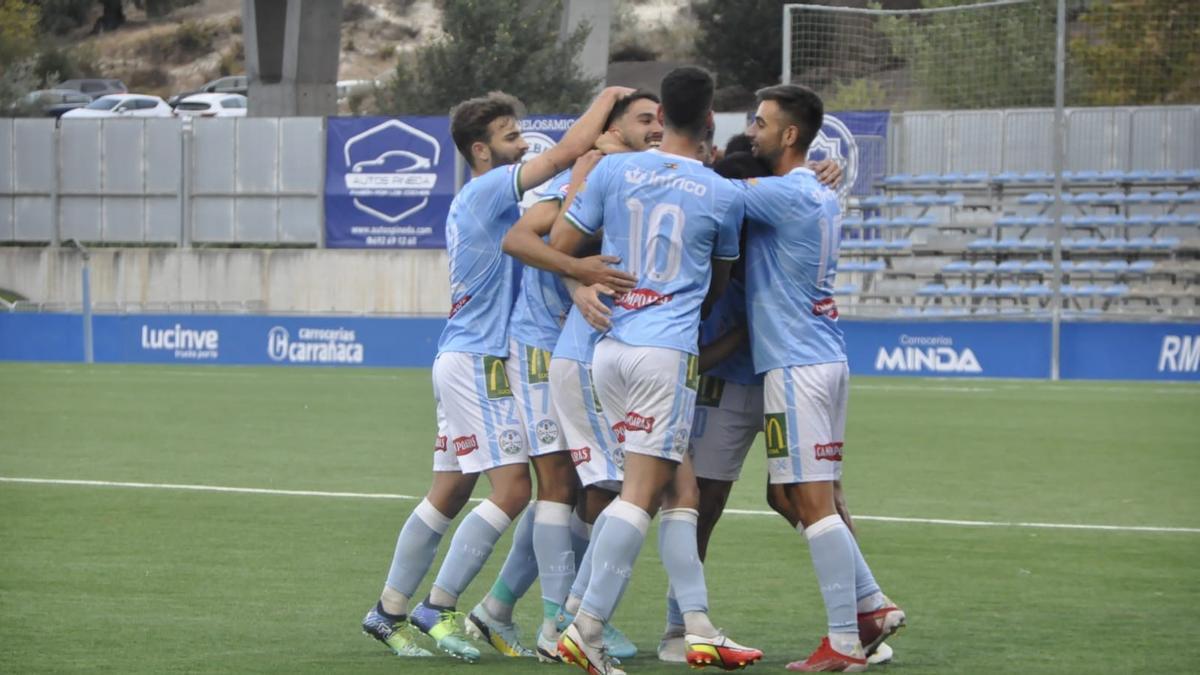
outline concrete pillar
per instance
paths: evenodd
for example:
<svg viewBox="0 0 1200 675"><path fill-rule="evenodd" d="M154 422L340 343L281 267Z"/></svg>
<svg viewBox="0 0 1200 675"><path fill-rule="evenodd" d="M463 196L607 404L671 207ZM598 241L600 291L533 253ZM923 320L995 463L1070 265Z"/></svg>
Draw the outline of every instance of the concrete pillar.
<svg viewBox="0 0 1200 675"><path fill-rule="evenodd" d="M243 0L243 31L249 89L249 116L324 116L337 114L336 87L340 49L342 0Z"/></svg>
<svg viewBox="0 0 1200 675"><path fill-rule="evenodd" d="M591 28L589 35L580 55L580 63L583 74L588 77L599 78L599 88L605 86L609 52L610 28L612 17L612 0L563 0L562 24L560 30L560 38L567 36L580 24L586 22Z"/></svg>

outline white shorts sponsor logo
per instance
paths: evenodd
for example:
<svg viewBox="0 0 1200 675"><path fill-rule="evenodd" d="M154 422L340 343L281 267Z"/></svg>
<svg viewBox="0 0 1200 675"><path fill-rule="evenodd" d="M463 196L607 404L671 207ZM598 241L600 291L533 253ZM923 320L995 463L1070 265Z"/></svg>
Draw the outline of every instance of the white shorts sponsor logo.
<svg viewBox="0 0 1200 675"><path fill-rule="evenodd" d="M169 328L153 328L147 325L141 326L141 346L143 350L160 351L171 351L176 359L199 360L213 360L219 357L219 331L214 329L204 330L187 329L178 323Z"/></svg>
<svg viewBox="0 0 1200 675"><path fill-rule="evenodd" d="M356 340L355 331L341 328L333 329L301 328L297 331L296 339L292 339L288 329L276 325L268 331L267 351L270 359L278 362L332 364L362 364L364 359L364 346Z"/></svg>

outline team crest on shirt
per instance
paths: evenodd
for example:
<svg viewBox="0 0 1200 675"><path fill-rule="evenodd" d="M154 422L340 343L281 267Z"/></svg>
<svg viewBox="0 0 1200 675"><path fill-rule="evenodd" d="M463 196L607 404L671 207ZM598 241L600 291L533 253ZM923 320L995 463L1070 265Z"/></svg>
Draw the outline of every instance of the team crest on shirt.
<svg viewBox="0 0 1200 675"><path fill-rule="evenodd" d="M552 420L548 419L544 419L535 424L535 430L539 441L543 444L550 444L556 442L559 436L559 426Z"/></svg>
<svg viewBox="0 0 1200 675"><path fill-rule="evenodd" d="M520 453L522 446L520 433L515 430L507 429L499 433L498 444L502 453L509 456L513 456Z"/></svg>
<svg viewBox="0 0 1200 675"><path fill-rule="evenodd" d="M844 444L841 442L833 442L826 444L815 444L814 447L815 458L818 460L835 461L842 462L842 449Z"/></svg>
<svg viewBox="0 0 1200 675"><path fill-rule="evenodd" d="M662 305L669 301L673 298L673 294L661 294L651 289L639 288L622 293L614 299L615 304L625 309L636 311L652 305Z"/></svg>

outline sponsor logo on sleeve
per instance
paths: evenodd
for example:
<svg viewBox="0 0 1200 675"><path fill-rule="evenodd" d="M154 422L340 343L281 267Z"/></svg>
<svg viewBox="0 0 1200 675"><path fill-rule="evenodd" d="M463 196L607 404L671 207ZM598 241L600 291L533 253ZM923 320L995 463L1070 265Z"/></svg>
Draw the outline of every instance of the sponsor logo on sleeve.
<svg viewBox="0 0 1200 675"><path fill-rule="evenodd" d="M360 364L364 362L365 349L363 344L357 340L356 331L342 328L312 328L304 327L297 329L295 339L288 330L281 326L275 326L269 329L267 351L270 359L277 362L325 364Z"/></svg>
<svg viewBox="0 0 1200 675"><path fill-rule="evenodd" d="M814 444L814 451L816 460L836 461L838 462L842 461L842 454L843 442L833 442L826 444Z"/></svg>
<svg viewBox="0 0 1200 675"><path fill-rule="evenodd" d="M786 413L772 413L764 415L764 429L767 457L772 459L785 457L789 456L787 422Z"/></svg>
<svg viewBox="0 0 1200 675"><path fill-rule="evenodd" d="M452 443L456 456L467 456L478 448L478 443L475 434L468 436L462 436L454 438Z"/></svg>
<svg viewBox="0 0 1200 675"><path fill-rule="evenodd" d="M213 329L203 330L186 328L177 322L174 326L166 328L156 328L143 324L141 328L141 349L151 351L170 351L177 360L216 360L219 356L219 331Z"/></svg>
<svg viewBox="0 0 1200 675"><path fill-rule="evenodd" d="M506 369L506 359L492 356L484 356L482 362L486 384L486 392L489 399L509 398L513 396Z"/></svg>
<svg viewBox="0 0 1200 675"><path fill-rule="evenodd" d="M629 310L639 310L649 306L665 304L673 298L672 294L664 295L650 289L638 288L617 295L614 301L616 305Z"/></svg>

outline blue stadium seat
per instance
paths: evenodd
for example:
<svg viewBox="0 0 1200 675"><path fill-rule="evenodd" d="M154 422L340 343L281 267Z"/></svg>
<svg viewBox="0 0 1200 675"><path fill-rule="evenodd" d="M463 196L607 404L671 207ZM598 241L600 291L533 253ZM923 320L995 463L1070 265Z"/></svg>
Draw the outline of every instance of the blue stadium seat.
<svg viewBox="0 0 1200 675"><path fill-rule="evenodd" d="M900 195L895 195L889 198L887 204L893 206L907 206L916 203L916 196L909 194L898 194Z"/></svg>
<svg viewBox="0 0 1200 675"><path fill-rule="evenodd" d="M1139 191L1137 192L1133 192L1125 196L1125 204L1144 204L1152 202L1152 194L1144 191Z"/></svg>
<svg viewBox="0 0 1200 675"><path fill-rule="evenodd" d="M1063 239L1063 248L1070 250L1084 250L1096 248L1100 246L1101 242L1098 238L1090 237L1072 239Z"/></svg>
<svg viewBox="0 0 1200 675"><path fill-rule="evenodd" d="M1180 225L1180 218L1174 214L1164 214L1160 215L1154 216L1151 221L1154 226L1159 227L1166 227Z"/></svg>
<svg viewBox="0 0 1200 675"><path fill-rule="evenodd" d="M968 261L962 260L954 260L944 265L941 272L953 274L970 272L972 268L972 264Z"/></svg>
<svg viewBox="0 0 1200 675"><path fill-rule="evenodd" d="M1143 227L1152 226L1154 223L1154 216L1146 214L1136 214L1130 216L1126 221L1127 226L1132 227Z"/></svg>
<svg viewBox="0 0 1200 675"><path fill-rule="evenodd" d="M1200 226L1200 213L1190 213L1186 214L1176 214L1178 217L1178 221L1179 225L1193 227Z"/></svg>
<svg viewBox="0 0 1200 675"><path fill-rule="evenodd" d="M882 259L876 259L863 263L862 268L864 272L878 272L886 270L887 266L886 262Z"/></svg>
<svg viewBox="0 0 1200 675"><path fill-rule="evenodd" d="M1148 180L1155 182L1169 182L1175 180L1176 176L1176 172L1169 170L1160 170L1151 172Z"/></svg>
<svg viewBox="0 0 1200 675"><path fill-rule="evenodd" d="M848 252L862 250L864 247L864 240L860 239L843 239L840 243L841 250Z"/></svg>
<svg viewBox="0 0 1200 675"><path fill-rule="evenodd" d="M870 227L887 227L889 224L889 219L882 216L872 216L865 221L865 226Z"/></svg>
<svg viewBox="0 0 1200 675"><path fill-rule="evenodd" d="M838 261L838 272L855 272L862 271L862 262L851 259L851 260Z"/></svg>
<svg viewBox="0 0 1200 675"><path fill-rule="evenodd" d="M854 284L843 284L845 285L840 285L834 288L834 295L856 295L859 291L859 287Z"/></svg>
<svg viewBox="0 0 1200 675"><path fill-rule="evenodd" d="M1021 197L1017 202L1024 205L1040 205L1053 203L1054 197L1049 194L1038 192L1032 192Z"/></svg>
<svg viewBox="0 0 1200 675"><path fill-rule="evenodd" d="M1125 273L1129 268L1129 263L1124 260L1117 259L1104 262L1101 267L1100 271L1107 274L1118 274Z"/></svg>
<svg viewBox="0 0 1200 675"><path fill-rule="evenodd" d="M1028 237L1018 241L1017 246L1018 250L1025 251L1041 251L1049 249L1051 245L1048 239L1041 237Z"/></svg>
<svg viewBox="0 0 1200 675"><path fill-rule="evenodd" d="M1179 246L1181 240L1177 237L1162 237L1155 240L1152 248L1156 250L1172 250Z"/></svg>
<svg viewBox="0 0 1200 675"><path fill-rule="evenodd" d="M1005 171L992 176L992 181L999 184L1004 184L1016 182L1019 178L1018 174L1014 172Z"/></svg>
<svg viewBox="0 0 1200 675"><path fill-rule="evenodd" d="M1105 205L1122 205L1125 201L1125 197L1124 193L1116 191L1111 191L1103 194L1093 203Z"/></svg>
<svg viewBox="0 0 1200 675"><path fill-rule="evenodd" d="M1021 225L1021 217L1016 215L1005 215L998 218L995 222L995 227L1013 227Z"/></svg>
<svg viewBox="0 0 1200 675"><path fill-rule="evenodd" d="M946 290L946 285L939 283L929 283L920 287L917 291L917 295L920 296L927 297L940 296L944 294Z"/></svg>
<svg viewBox="0 0 1200 675"><path fill-rule="evenodd" d="M1074 261L1072 268L1072 273L1089 273L1093 274L1099 272L1102 267L1102 263L1097 260Z"/></svg>
<svg viewBox="0 0 1200 675"><path fill-rule="evenodd" d="M1006 237L995 243L994 249L1004 252L1008 252L1020 250L1022 246L1022 240L1014 237Z"/></svg>
<svg viewBox="0 0 1200 675"><path fill-rule="evenodd" d="M939 196L938 203L940 205L952 206L959 205L964 201L964 195L961 193L949 193L944 195Z"/></svg>
<svg viewBox="0 0 1200 675"><path fill-rule="evenodd" d="M1150 237L1135 237L1128 240L1126 244L1127 249L1136 251L1139 250L1149 250L1155 248L1156 241Z"/></svg>
<svg viewBox="0 0 1200 675"><path fill-rule="evenodd" d="M1085 192L1071 195L1064 195L1064 199L1069 203L1076 204L1092 204L1101 199L1101 195L1096 192Z"/></svg>
<svg viewBox="0 0 1200 675"><path fill-rule="evenodd" d="M884 177L883 182L885 186L898 186L906 184L911 180L911 176L908 174L895 174Z"/></svg>
<svg viewBox="0 0 1200 675"><path fill-rule="evenodd" d="M1119 227L1125 225L1126 219L1119 215L1109 214L1097 216L1095 219L1096 226L1101 227Z"/></svg>
<svg viewBox="0 0 1200 675"><path fill-rule="evenodd" d="M947 286L944 295L951 297L965 297L969 295L971 290L969 286L959 283L961 284L954 284Z"/></svg>
<svg viewBox="0 0 1200 675"><path fill-rule="evenodd" d="M857 228L863 226L864 221L861 215L854 215L848 216L843 219L842 224L843 228Z"/></svg>
<svg viewBox="0 0 1200 675"><path fill-rule="evenodd" d="M1020 295L1024 297L1035 298L1040 298L1049 297L1051 294L1051 290L1046 284L1035 284L1033 285L1023 287L1020 291Z"/></svg>
<svg viewBox="0 0 1200 675"><path fill-rule="evenodd" d="M912 244L911 240L906 238L899 239L896 239L884 242L884 248L888 250L906 250L911 248Z"/></svg>
<svg viewBox="0 0 1200 675"><path fill-rule="evenodd" d="M871 195L860 200L861 207L865 209L879 208L886 204L888 199L886 195Z"/></svg>
<svg viewBox="0 0 1200 675"><path fill-rule="evenodd" d="M934 217L929 215L924 215L926 216L921 216L915 219L914 227L933 227L936 221Z"/></svg>
<svg viewBox="0 0 1200 675"><path fill-rule="evenodd" d="M1047 216L1033 215L1033 216L1024 216L1020 224L1025 227L1048 227L1053 224L1053 220Z"/></svg>
<svg viewBox="0 0 1200 675"><path fill-rule="evenodd" d="M954 184L963 182L965 179L965 175L957 172L951 172L940 175L938 179L938 184Z"/></svg>
<svg viewBox="0 0 1200 675"><path fill-rule="evenodd" d="M991 260L980 260L972 263L972 272L977 274L994 272L996 268L996 263Z"/></svg>
<svg viewBox="0 0 1200 675"><path fill-rule="evenodd" d="M1200 191L1191 190L1180 194L1178 200L1181 203L1185 203L1189 204L1200 203Z"/></svg>
<svg viewBox="0 0 1200 675"><path fill-rule="evenodd" d="M916 196L912 203L918 206L927 207L939 205L942 196L935 193L923 193Z"/></svg>
<svg viewBox="0 0 1200 675"><path fill-rule="evenodd" d="M1068 214L1062 216L1063 226L1068 229L1077 228L1085 228L1092 226L1083 222L1087 217L1079 217Z"/></svg>
<svg viewBox="0 0 1200 675"><path fill-rule="evenodd" d="M1100 172L1099 182L1119 182L1127 180L1126 175L1123 171L1117 170L1107 170Z"/></svg>
<svg viewBox="0 0 1200 675"><path fill-rule="evenodd" d="M970 295L976 297L990 297L996 295L1000 288L994 284L982 284L972 289Z"/></svg>
<svg viewBox="0 0 1200 675"><path fill-rule="evenodd" d="M1054 175L1051 173L1043 171L1028 171L1019 176L1018 181L1024 183L1044 183L1054 181Z"/></svg>
<svg viewBox="0 0 1200 675"><path fill-rule="evenodd" d="M1070 273L1074 269L1075 265L1074 261L1068 260L1063 260L1061 263L1061 267L1062 271Z"/></svg>
<svg viewBox="0 0 1200 675"><path fill-rule="evenodd" d="M1130 273L1143 274L1150 272L1155 267L1155 262L1151 260L1135 260L1130 264L1129 269Z"/></svg>
<svg viewBox="0 0 1200 675"><path fill-rule="evenodd" d="M1125 249L1129 242L1123 237L1110 237L1101 241L1098 247L1102 250L1117 251Z"/></svg>
<svg viewBox="0 0 1200 675"><path fill-rule="evenodd" d="M1151 202L1157 204L1173 204L1179 201L1179 194L1174 191L1161 191L1154 194L1151 199Z"/></svg>
<svg viewBox="0 0 1200 675"><path fill-rule="evenodd" d="M1099 295L1103 292L1103 287L1093 284L1086 284L1079 287L1075 287L1075 291L1074 295L1081 296L1094 296Z"/></svg>
<svg viewBox="0 0 1200 675"><path fill-rule="evenodd" d="M1129 286L1125 284L1116 284L1103 288L1100 293L1102 296L1112 298L1121 297L1128 294L1130 290Z"/></svg>
<svg viewBox="0 0 1200 675"><path fill-rule="evenodd" d="M912 178L911 183L917 185L929 185L936 184L939 178L939 174L929 173L917 174Z"/></svg>
<svg viewBox="0 0 1200 675"><path fill-rule="evenodd" d="M910 228L916 226L916 218L909 216L898 216L887 222L887 226L897 228Z"/></svg>
<svg viewBox="0 0 1200 675"><path fill-rule="evenodd" d="M963 183L970 184L984 183L988 182L989 178L988 174L985 172L969 172L964 176Z"/></svg>
<svg viewBox="0 0 1200 675"><path fill-rule="evenodd" d="M1129 182L1147 182L1150 178L1150 171L1146 170L1133 170L1124 173L1122 179Z"/></svg>
<svg viewBox="0 0 1200 675"><path fill-rule="evenodd" d="M1080 171L1064 171L1064 181L1075 183L1091 183L1098 182L1100 178L1100 172L1093 170L1084 170Z"/></svg>
<svg viewBox="0 0 1200 675"><path fill-rule="evenodd" d="M1023 270L1024 264L1021 260L1010 259L1003 261L997 265L996 270L1003 273L1014 274L1019 273Z"/></svg>
<svg viewBox="0 0 1200 675"><path fill-rule="evenodd" d="M1054 267L1052 262L1043 260L1033 260L1024 263L1022 266L1022 272L1027 273L1039 273L1041 274L1053 272Z"/></svg>
<svg viewBox="0 0 1200 675"><path fill-rule="evenodd" d="M990 238L980 238L972 241L967 245L967 249L974 251L989 250L993 248L996 242Z"/></svg>

